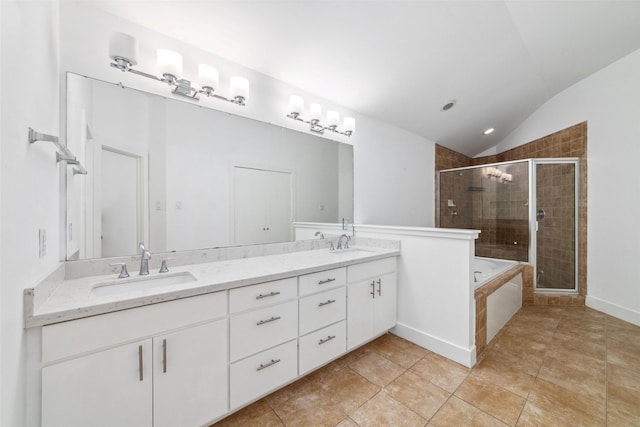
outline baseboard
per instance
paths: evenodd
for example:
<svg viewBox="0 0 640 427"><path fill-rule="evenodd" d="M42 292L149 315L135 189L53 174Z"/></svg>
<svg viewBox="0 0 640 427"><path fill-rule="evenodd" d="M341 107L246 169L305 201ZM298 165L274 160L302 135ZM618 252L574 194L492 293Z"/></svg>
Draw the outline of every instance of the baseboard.
<svg viewBox="0 0 640 427"><path fill-rule="evenodd" d="M470 368L474 366L476 362L476 350L475 345L470 349L466 349L423 332L401 323L397 323L396 327L390 331L398 336L414 343L431 351Z"/></svg>
<svg viewBox="0 0 640 427"><path fill-rule="evenodd" d="M597 310L609 315L633 324L639 326L640 326L640 313L607 301L588 295L585 302L587 307Z"/></svg>

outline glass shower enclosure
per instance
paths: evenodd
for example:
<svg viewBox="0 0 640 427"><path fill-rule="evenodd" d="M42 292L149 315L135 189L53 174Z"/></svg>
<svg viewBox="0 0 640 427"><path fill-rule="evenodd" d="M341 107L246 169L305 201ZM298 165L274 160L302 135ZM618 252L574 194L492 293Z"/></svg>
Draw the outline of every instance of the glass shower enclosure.
<svg viewBox="0 0 640 427"><path fill-rule="evenodd" d="M475 244L475 256L530 262L534 267L534 285L536 290L547 292L578 292L578 210L579 160L574 158L555 159L531 159L444 170L439 172L437 204L439 227L452 228L479 229L481 233Z"/></svg>

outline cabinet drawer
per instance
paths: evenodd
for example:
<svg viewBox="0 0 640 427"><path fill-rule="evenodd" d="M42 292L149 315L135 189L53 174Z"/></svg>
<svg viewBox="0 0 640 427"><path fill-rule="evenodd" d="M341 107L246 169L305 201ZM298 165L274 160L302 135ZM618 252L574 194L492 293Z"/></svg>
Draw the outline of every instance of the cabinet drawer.
<svg viewBox="0 0 640 427"><path fill-rule="evenodd" d="M230 371L230 409L232 410L294 379L297 375L297 341L293 340L275 348L262 352L244 360L231 364Z"/></svg>
<svg viewBox="0 0 640 427"><path fill-rule="evenodd" d="M326 290L345 285L346 283L346 267L338 268L305 275L299 277L300 296L302 296Z"/></svg>
<svg viewBox="0 0 640 427"><path fill-rule="evenodd" d="M237 360L297 337L298 311L298 300L232 316L230 320L230 334L231 338L230 353L231 362Z"/></svg>
<svg viewBox="0 0 640 427"><path fill-rule="evenodd" d="M92 351L194 324L227 316L227 292L218 292L125 310L46 326L42 327L42 349L43 363L48 363L63 358Z"/></svg>
<svg viewBox="0 0 640 427"><path fill-rule="evenodd" d="M386 273L395 272L397 267L397 261L395 256L379 260L353 265L348 267L348 277L349 283L356 282L381 275Z"/></svg>
<svg viewBox="0 0 640 427"><path fill-rule="evenodd" d="M303 335L346 318L346 286L335 289L306 297L300 299L299 308L300 315L299 318L299 334Z"/></svg>
<svg viewBox="0 0 640 427"><path fill-rule="evenodd" d="M300 376L315 368L337 357L346 351L346 320L330 326L300 338L299 350Z"/></svg>
<svg viewBox="0 0 640 427"><path fill-rule="evenodd" d="M296 277L290 278L253 285L230 290L229 301L230 313L235 313L243 311L262 307L273 304L282 302L297 297Z"/></svg>

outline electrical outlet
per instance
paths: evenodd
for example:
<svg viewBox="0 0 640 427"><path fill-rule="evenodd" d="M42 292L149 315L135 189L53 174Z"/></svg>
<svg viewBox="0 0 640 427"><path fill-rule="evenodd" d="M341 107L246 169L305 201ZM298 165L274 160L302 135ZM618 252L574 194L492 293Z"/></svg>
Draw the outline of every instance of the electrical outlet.
<svg viewBox="0 0 640 427"><path fill-rule="evenodd" d="M46 229L39 229L39 258L42 258L46 256L47 248L47 246Z"/></svg>

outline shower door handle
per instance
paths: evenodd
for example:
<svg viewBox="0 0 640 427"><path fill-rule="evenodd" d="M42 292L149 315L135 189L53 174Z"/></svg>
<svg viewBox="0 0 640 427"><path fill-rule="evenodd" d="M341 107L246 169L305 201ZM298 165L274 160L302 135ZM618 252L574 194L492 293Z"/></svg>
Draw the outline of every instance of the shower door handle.
<svg viewBox="0 0 640 427"><path fill-rule="evenodd" d="M536 218L539 220L545 219L546 213L543 209L539 209L536 214Z"/></svg>

